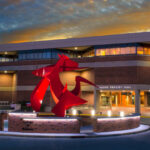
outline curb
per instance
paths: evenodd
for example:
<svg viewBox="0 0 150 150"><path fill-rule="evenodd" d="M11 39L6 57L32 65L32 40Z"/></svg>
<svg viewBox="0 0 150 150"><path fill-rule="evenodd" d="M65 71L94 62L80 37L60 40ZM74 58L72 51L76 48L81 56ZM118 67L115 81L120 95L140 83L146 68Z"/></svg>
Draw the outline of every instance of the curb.
<svg viewBox="0 0 150 150"><path fill-rule="evenodd" d="M117 136L121 135L125 135L134 134L150 130L150 126L141 124L139 127L133 129L118 131L106 132L94 133L96 132L88 133L76 133L74 134L70 133L66 134L62 133L28 133L16 132L0 131L0 136L11 136L24 137L41 138L87 138L104 137Z"/></svg>

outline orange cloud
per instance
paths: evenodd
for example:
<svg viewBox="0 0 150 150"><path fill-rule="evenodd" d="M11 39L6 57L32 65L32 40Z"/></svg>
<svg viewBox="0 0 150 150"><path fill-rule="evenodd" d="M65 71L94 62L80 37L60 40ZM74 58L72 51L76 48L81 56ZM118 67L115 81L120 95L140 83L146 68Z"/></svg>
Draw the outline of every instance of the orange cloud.
<svg viewBox="0 0 150 150"><path fill-rule="evenodd" d="M133 3L137 5L130 5L130 3L116 3L116 8L113 2L109 1L101 4L101 9L95 3L101 3L97 0L95 0L94 3L87 3L81 0L77 4L71 0L67 3L60 3L65 1L63 0L60 2L55 2L56 4L54 8L49 6L45 6L44 13L39 13L36 17L36 13L31 13L32 19L28 18L23 20L27 25L22 27L3 32L1 32L0 43L15 43L24 42L45 40L62 39L67 38L96 36L116 34L145 31L150 31L150 18L149 20L150 12L150 2ZM22 2L21 0L11 0L7 3L12 4L18 4ZM132 2L135 0L130 0L127 2ZM52 13L48 11L52 9ZM19 25L23 24L21 21ZM13 18L17 21L16 17ZM20 9L24 12L24 9ZM38 22L38 18L39 20L39 25ZM118 0L113 0L116 1ZM31 21L31 26L30 24Z"/></svg>

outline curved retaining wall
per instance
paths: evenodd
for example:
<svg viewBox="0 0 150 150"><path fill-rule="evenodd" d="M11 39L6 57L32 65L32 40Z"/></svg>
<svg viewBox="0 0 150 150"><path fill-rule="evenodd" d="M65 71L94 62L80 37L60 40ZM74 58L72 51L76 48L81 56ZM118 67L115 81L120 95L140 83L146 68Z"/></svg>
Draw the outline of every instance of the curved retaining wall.
<svg viewBox="0 0 150 150"><path fill-rule="evenodd" d="M10 113L8 116L8 131L17 132L37 133L80 133L80 122L78 118L64 117L65 118L53 117L37 117L36 113ZM129 116L125 117L115 117L109 118L110 117L105 118L101 118L99 117L91 119L92 119L93 127L93 131L96 132L103 132L116 131L132 129L138 127L140 124L140 116Z"/></svg>
<svg viewBox="0 0 150 150"><path fill-rule="evenodd" d="M4 112L0 113L0 131L3 131L4 129L4 120L8 119L7 118L7 113L2 113Z"/></svg>
<svg viewBox="0 0 150 150"><path fill-rule="evenodd" d="M36 118L36 114L34 113L9 113L8 116L8 131L18 132L22 132L24 130L22 129L24 124L22 119L25 118Z"/></svg>
<svg viewBox="0 0 150 150"><path fill-rule="evenodd" d="M93 128L94 132L104 132L115 131L126 130L135 128L139 126L140 124L140 116L128 116L126 117L107 118L94 118L93 121Z"/></svg>
<svg viewBox="0 0 150 150"><path fill-rule="evenodd" d="M4 123L3 116L4 115L0 114L0 131L3 131Z"/></svg>
<svg viewBox="0 0 150 150"><path fill-rule="evenodd" d="M37 133L80 133L80 123L78 119L76 118L69 118L49 117L36 117L36 114L18 113L10 113L8 119L8 131L22 132Z"/></svg>

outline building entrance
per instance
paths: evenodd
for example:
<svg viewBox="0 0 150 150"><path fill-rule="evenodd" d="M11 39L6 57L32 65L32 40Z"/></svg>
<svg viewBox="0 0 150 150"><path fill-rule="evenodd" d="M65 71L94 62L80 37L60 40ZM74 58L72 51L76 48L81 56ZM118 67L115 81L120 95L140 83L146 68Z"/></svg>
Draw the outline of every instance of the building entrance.
<svg viewBox="0 0 150 150"><path fill-rule="evenodd" d="M99 92L101 93L100 96L100 106L111 106L109 107L116 106L122 106L120 107L124 106L129 107L127 106L131 107L129 106L134 106L135 102L135 93L132 91L105 91L103 92Z"/></svg>

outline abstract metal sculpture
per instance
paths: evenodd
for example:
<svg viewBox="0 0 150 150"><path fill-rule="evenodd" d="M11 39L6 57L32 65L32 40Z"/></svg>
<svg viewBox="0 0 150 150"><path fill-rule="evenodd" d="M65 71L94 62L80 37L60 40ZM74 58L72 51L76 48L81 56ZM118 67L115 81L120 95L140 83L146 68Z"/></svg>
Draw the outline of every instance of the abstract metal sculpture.
<svg viewBox="0 0 150 150"><path fill-rule="evenodd" d="M42 102L48 86L50 86L50 90L52 97L56 104L53 108L52 111L56 116L60 117L64 117L65 113L65 111L73 106L81 105L82 104L86 103L86 100L82 99L79 97L80 93L80 82L84 82L90 84L94 86L96 86L95 84L79 76L76 76L76 84L75 88L71 91L68 91L67 87L67 83L64 87L60 80L59 75L60 72L66 71L70 71L84 69L78 67L78 63L69 59L70 58L64 55L59 55L59 59L57 63L54 65L50 65L36 70L32 72L35 76L39 76L43 78L42 79L38 84L34 90L31 95L31 105L33 109L34 110L38 112L39 110L40 112L41 104Z"/></svg>

